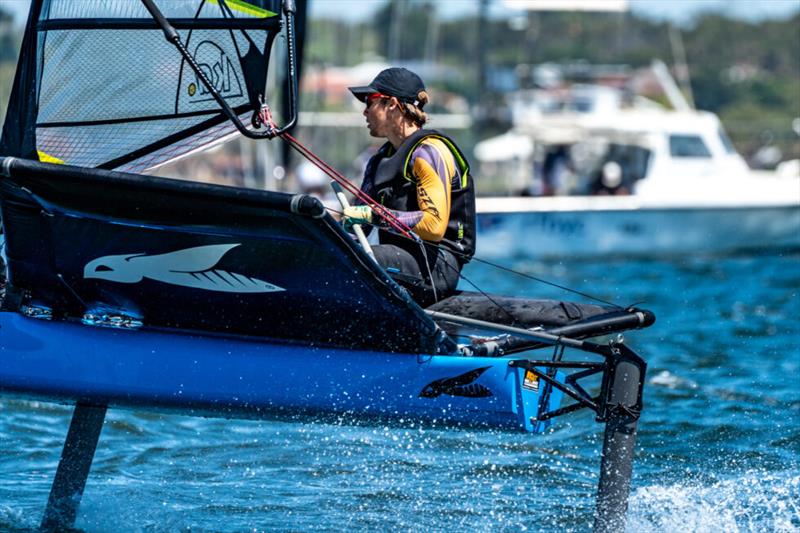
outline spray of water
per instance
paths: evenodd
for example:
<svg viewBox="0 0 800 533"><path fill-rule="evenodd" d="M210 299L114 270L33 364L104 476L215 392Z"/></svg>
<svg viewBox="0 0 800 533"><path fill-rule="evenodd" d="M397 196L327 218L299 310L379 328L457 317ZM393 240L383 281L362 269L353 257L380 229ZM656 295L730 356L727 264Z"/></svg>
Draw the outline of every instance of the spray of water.
<svg viewBox="0 0 800 533"><path fill-rule="evenodd" d="M758 470L748 471L736 477L711 483L696 483L691 481L669 485L653 485L638 488L633 494L630 504L628 531L647 533L686 532L746 532L767 531L787 533L800 531L800 477L796 469L789 472L773 472Z"/></svg>

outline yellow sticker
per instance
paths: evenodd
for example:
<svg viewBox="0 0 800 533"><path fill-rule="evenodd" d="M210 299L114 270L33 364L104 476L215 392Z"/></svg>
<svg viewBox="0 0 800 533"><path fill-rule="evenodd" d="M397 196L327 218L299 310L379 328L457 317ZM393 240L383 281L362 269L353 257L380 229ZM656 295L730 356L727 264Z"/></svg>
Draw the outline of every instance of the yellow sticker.
<svg viewBox="0 0 800 533"><path fill-rule="evenodd" d="M247 15L259 18L267 18L276 16L277 14L268 10L257 7L243 0L226 0L226 4L233 10ZM218 0L208 0L213 4L219 4Z"/></svg>
<svg viewBox="0 0 800 533"><path fill-rule="evenodd" d="M188 92L189 96L194 96L196 92L196 87L195 83L190 83L188 86Z"/></svg>
<svg viewBox="0 0 800 533"><path fill-rule="evenodd" d="M48 154L40 150L36 150L39 158L39 161L49 163L60 164L64 164L63 160L54 156Z"/></svg>
<svg viewBox="0 0 800 533"><path fill-rule="evenodd" d="M538 393L539 387L539 378L534 372L530 370L526 370L523 381L523 387Z"/></svg>

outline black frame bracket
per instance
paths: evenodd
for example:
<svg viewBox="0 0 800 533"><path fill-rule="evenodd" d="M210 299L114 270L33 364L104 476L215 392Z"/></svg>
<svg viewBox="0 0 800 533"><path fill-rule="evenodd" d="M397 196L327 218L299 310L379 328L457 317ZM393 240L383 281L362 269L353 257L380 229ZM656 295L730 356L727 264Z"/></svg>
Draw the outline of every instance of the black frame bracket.
<svg viewBox="0 0 800 533"><path fill-rule="evenodd" d="M558 389L576 402L552 411L539 412L533 421L544 421L586 408L595 411L597 422L606 422L615 414L621 412L634 419L638 419L642 410L644 380L640 379L636 385L635 401L631 404L624 404L613 399L613 389L618 377L617 370L621 362L630 362L640 369L643 377L646 362L632 350L622 343L612 341L608 345L602 362L517 359L509 361L509 367L522 368L533 373L550 387ZM602 372L600 391L595 397L589 394L578 381ZM566 376L563 384L555 379L550 372L544 372L539 368L552 369L581 369Z"/></svg>

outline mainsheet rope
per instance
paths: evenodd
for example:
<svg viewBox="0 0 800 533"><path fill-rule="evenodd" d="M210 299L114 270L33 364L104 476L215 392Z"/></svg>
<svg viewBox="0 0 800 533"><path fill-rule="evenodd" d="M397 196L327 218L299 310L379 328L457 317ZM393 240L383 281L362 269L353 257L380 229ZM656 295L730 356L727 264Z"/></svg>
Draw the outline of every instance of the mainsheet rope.
<svg viewBox="0 0 800 533"><path fill-rule="evenodd" d="M287 144L353 195L371 208L393 229L403 236L416 242L442 250L447 250L457 255L463 255L435 243L424 241L385 207L363 192L359 187L322 159L288 132L284 132L278 135ZM496 268L575 294L621 309L624 307L595 296L502 266L474 256L472 259ZM276 129L268 106L264 106L259 113L259 118L263 124ZM466 278L459 271L459 276L481 293L488 297L486 293L478 288L474 283ZM496 306L505 311L500 305L489 298ZM377 227L375 223L367 224Z"/></svg>
<svg viewBox="0 0 800 533"><path fill-rule="evenodd" d="M556 288L568 292L620 309L625 309L634 305L627 306L623 306L575 289L541 278L527 274L481 258L473 256L470 260L484 264L512 274ZM427 241L422 241L424 246L447 251L457 256L465 257L465 254L456 251L450 248L446 248L439 244ZM464 276L462 272L458 272L459 277L468 283L498 307L503 308L473 282ZM330 212L342 215L343 213L334 209L325 208ZM455 270L455 268L445 262L444 265L450 269ZM363 224L377 227L375 224L365 223Z"/></svg>
<svg viewBox="0 0 800 533"><path fill-rule="evenodd" d="M328 164L288 132L284 132L278 135L292 148L321 170L345 189L368 206L384 220L393 229L405 237L416 241L420 240L407 225L403 223L385 207L373 199L347 178ZM268 106L264 106L259 113L259 118L261 122L271 128L275 128Z"/></svg>

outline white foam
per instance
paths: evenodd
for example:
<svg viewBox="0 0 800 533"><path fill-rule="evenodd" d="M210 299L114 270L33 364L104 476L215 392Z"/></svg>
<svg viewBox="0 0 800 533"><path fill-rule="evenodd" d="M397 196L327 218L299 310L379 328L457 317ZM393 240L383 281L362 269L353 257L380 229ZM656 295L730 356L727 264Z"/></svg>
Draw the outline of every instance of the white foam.
<svg viewBox="0 0 800 533"><path fill-rule="evenodd" d="M627 531L639 533L660 533L693 531L697 533L722 531L734 533L764 531L787 533L800 531L800 476L794 468L789 472L750 471L738 477L708 484L690 482L665 486L656 485L638 488L632 495L629 509Z"/></svg>
<svg viewBox="0 0 800 533"><path fill-rule="evenodd" d="M689 388L693 389L698 388L698 384L694 381L682 378L666 370L662 370L662 371L653 376L649 381L651 385L662 386L672 389L683 388Z"/></svg>

